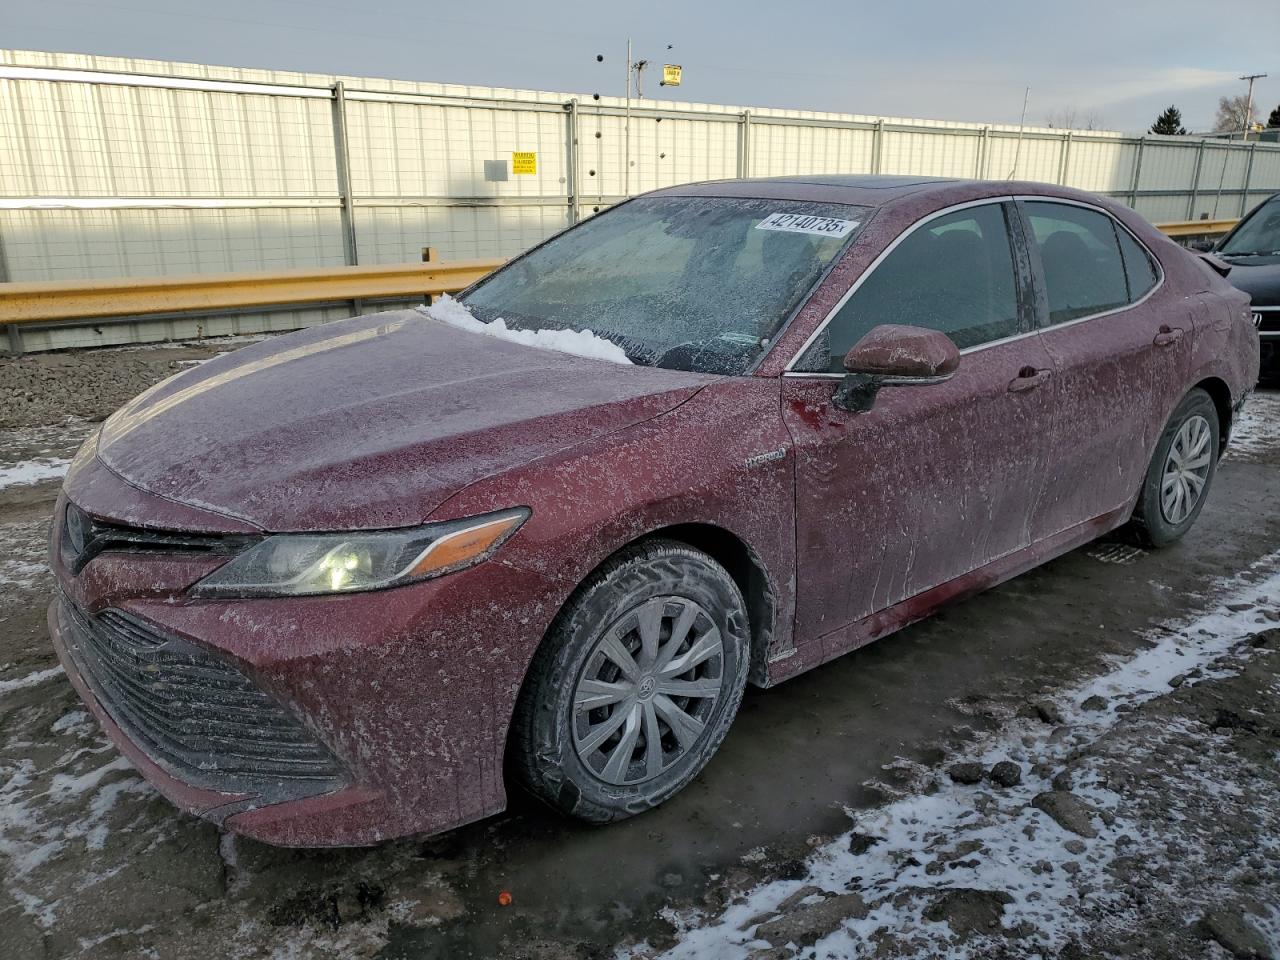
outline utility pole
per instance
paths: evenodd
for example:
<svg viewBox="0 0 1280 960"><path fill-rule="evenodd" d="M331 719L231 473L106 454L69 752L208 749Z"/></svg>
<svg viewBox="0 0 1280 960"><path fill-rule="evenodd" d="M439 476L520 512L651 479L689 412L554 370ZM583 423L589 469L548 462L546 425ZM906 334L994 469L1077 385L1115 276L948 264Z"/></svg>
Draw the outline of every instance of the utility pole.
<svg viewBox="0 0 1280 960"><path fill-rule="evenodd" d="M1248 87L1247 102L1243 122L1243 140L1247 140L1251 123L1254 83L1257 79L1266 78L1267 74L1261 74L1247 75L1239 78L1248 82Z"/></svg>
<svg viewBox="0 0 1280 960"><path fill-rule="evenodd" d="M626 106L624 124L624 196L630 198L629 184L630 150L629 145L629 130L631 110L631 84L632 62L632 42L629 37L627 43L626 68Z"/></svg>
<svg viewBox="0 0 1280 960"><path fill-rule="evenodd" d="M1024 92L1024 100L1017 139L1015 147L1015 156L1013 162L1013 167L1007 179L1012 180L1016 175L1018 164L1020 157L1020 150L1023 137L1027 108L1029 100L1030 86L1027 85Z"/></svg>

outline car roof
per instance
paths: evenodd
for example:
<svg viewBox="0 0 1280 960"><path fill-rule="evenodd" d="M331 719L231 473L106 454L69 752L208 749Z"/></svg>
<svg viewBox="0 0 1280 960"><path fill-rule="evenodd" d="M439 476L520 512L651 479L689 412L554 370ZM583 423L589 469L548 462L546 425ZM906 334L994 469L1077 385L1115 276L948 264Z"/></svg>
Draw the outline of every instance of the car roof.
<svg viewBox="0 0 1280 960"><path fill-rule="evenodd" d="M768 178L730 179L680 185L655 191L652 195L687 196L727 196L820 201L877 206L908 195L934 191L959 185L975 185L982 182L952 178L859 174L811 174Z"/></svg>

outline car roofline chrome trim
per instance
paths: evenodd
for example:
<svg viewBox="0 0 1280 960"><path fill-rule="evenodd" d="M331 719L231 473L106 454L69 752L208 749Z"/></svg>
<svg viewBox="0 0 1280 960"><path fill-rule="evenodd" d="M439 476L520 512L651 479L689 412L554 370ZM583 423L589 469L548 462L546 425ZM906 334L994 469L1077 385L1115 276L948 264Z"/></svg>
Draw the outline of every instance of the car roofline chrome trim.
<svg viewBox="0 0 1280 960"><path fill-rule="evenodd" d="M1044 195L1009 194L962 202L939 209L914 222L894 239L867 267L850 288L829 311L824 319L790 359L782 373L782 377L805 377L825 379L843 379L844 373L795 371L793 366L805 353L850 298L898 245L920 227L940 217L962 209L988 204L1023 201L1059 203L1092 209L1106 216L1115 224L1126 231L1145 252L1157 271L1157 281L1141 298L1113 309L1021 332L1007 337L968 347L958 350L962 356L1091 320L1102 318L1137 307L1150 298L1164 285L1166 274L1159 259L1141 239L1112 213L1099 205L1073 199Z"/></svg>

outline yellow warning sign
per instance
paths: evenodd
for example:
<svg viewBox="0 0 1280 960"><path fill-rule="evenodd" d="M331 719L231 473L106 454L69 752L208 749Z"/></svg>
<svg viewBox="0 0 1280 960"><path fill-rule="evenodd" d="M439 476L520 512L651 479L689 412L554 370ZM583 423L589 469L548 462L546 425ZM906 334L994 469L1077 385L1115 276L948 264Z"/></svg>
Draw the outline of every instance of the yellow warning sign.
<svg viewBox="0 0 1280 960"><path fill-rule="evenodd" d="M536 152L512 152L512 173L518 175L529 175L537 173L537 157Z"/></svg>
<svg viewBox="0 0 1280 960"><path fill-rule="evenodd" d="M682 72L682 66L669 64L665 64L663 67L662 86L678 86L681 84Z"/></svg>

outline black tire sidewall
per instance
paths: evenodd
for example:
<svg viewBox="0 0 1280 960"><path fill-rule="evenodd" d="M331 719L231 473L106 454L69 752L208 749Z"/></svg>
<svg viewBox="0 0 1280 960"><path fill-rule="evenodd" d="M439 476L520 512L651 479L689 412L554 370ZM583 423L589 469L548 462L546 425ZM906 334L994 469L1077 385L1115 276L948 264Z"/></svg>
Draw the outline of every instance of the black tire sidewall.
<svg viewBox="0 0 1280 960"><path fill-rule="evenodd" d="M637 814L663 802L697 776L715 752L733 720L745 687L750 648L748 622L741 593L726 571L703 553L673 542L652 541L624 552L584 585L561 614L536 658L519 707L524 727L522 773L532 792L554 806L583 819L602 822ZM631 785L610 784L602 780L580 760L572 741L573 695L580 673L601 636L623 615L646 600L661 596L680 596L698 603L715 621L723 641L723 675L728 682L706 723L707 733L702 742L653 780Z"/></svg>
<svg viewBox="0 0 1280 960"><path fill-rule="evenodd" d="M1147 472L1136 518L1140 522L1144 538L1154 546L1164 546L1181 538L1194 524L1208 498L1216 473L1220 447L1220 426L1217 409L1211 397L1204 391L1198 388L1191 391L1178 405L1156 444ZM1211 432L1209 468L1202 491L1194 507L1185 519L1177 524L1172 524L1164 517L1161 507L1161 484L1165 464L1176 435L1188 418L1200 414L1209 424Z"/></svg>

